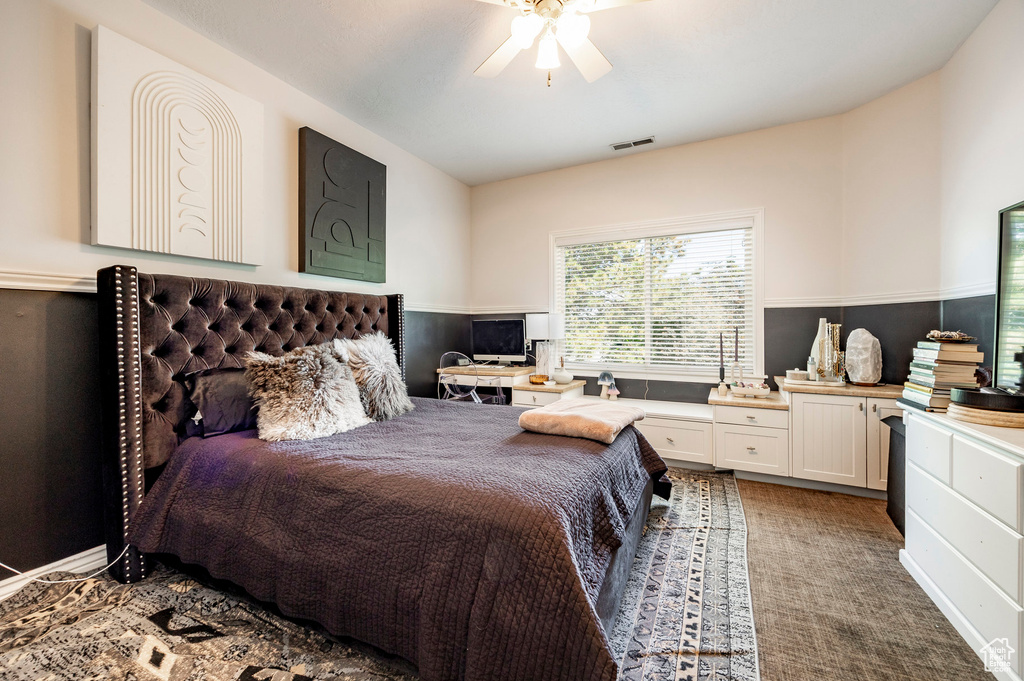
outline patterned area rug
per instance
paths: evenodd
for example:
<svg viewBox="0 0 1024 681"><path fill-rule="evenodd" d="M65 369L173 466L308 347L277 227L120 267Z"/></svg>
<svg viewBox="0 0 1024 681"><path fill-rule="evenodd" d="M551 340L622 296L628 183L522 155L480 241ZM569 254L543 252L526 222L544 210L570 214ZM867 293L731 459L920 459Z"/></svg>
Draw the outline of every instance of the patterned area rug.
<svg viewBox="0 0 1024 681"><path fill-rule="evenodd" d="M242 596L211 587L168 568L158 567L146 581L127 587L105 577L74 584L50 585L32 583L0 604L0 678L6 680L71 679L138 679L234 681L275 680L411 681L417 677L411 665L349 640L341 640L281 617ZM746 528L735 480L731 475L672 470L674 489L671 503L656 498L610 642L620 661L621 681L758 681L757 656L746 567ZM75 576L57 572L51 579Z"/></svg>

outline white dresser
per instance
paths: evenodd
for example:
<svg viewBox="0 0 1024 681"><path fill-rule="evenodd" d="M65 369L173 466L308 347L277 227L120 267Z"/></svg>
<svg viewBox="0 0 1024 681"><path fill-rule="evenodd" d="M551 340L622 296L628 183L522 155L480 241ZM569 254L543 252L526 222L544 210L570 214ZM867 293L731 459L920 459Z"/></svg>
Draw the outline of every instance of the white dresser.
<svg viewBox="0 0 1024 681"><path fill-rule="evenodd" d="M1008 672L995 671L996 678L1019 681L1022 675L1021 656L1024 649L1024 455L1024 431L963 423L942 415L907 408L904 419L907 424L906 465L906 544L900 555L901 562L983 660L1000 650L1013 649Z"/></svg>

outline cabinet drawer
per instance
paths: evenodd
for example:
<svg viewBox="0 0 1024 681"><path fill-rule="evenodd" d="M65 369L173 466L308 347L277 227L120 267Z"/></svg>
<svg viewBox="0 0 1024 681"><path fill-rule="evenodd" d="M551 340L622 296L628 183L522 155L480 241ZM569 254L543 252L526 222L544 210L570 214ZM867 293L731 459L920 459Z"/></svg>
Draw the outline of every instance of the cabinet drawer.
<svg viewBox="0 0 1024 681"><path fill-rule="evenodd" d="M914 464L909 464L906 473L906 505L913 510L931 527L1016 602L1021 603L1020 587L1022 538L1003 524L971 504L951 489L924 472Z"/></svg>
<svg viewBox="0 0 1024 681"><path fill-rule="evenodd" d="M557 393L537 392L525 391L513 389L513 395L512 404L518 406L523 406L538 407L553 403L559 400L561 395Z"/></svg>
<svg viewBox="0 0 1024 681"><path fill-rule="evenodd" d="M785 476L789 474L788 445L788 431L784 429L758 427L716 423L714 432L715 450L715 465L719 467L758 472Z"/></svg>
<svg viewBox="0 0 1024 681"><path fill-rule="evenodd" d="M906 448L906 457L908 461L912 461L925 471L948 484L950 480L950 456L953 434L930 424L915 416L911 416L907 429Z"/></svg>
<svg viewBox="0 0 1024 681"><path fill-rule="evenodd" d="M636 427L650 442L663 458L690 462L713 463L712 435L712 424L707 422L695 422L649 417L635 423Z"/></svg>
<svg viewBox="0 0 1024 681"><path fill-rule="evenodd" d="M1021 532L1022 465L1016 461L975 444L954 434L952 449L952 487L969 499L1005 523L1017 532Z"/></svg>
<svg viewBox="0 0 1024 681"><path fill-rule="evenodd" d="M789 428L789 411L757 408L751 407L725 406L715 406L715 421L719 423L777 428ZM753 400L758 398L747 398Z"/></svg>
<svg viewBox="0 0 1024 681"><path fill-rule="evenodd" d="M951 603L971 624L986 642L998 638L1008 638L1012 647L1014 641L1020 641L1022 609L1014 603L983 577L980 572L964 560L912 510L908 510L906 517L906 551ZM1020 674L1020 654L1012 657L1012 668Z"/></svg>

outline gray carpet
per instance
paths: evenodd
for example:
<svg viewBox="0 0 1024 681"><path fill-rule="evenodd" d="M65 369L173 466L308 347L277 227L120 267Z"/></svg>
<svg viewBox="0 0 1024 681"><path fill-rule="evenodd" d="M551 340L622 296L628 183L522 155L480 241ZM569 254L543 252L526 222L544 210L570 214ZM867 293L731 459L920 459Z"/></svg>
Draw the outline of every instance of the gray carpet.
<svg viewBox="0 0 1024 681"><path fill-rule="evenodd" d="M271 679L275 681L344 679L348 681L406 681L416 678L412 666L349 640L340 640L284 618L238 594L213 587L162 566L142 583L126 587L104 577L69 585L31 584L0 604L0 676L4 681L46 679L207 679L213 681ZM757 657L746 568L746 531L735 480L731 475L690 473L673 469L673 501L654 505L617 622L609 639L621 662L621 681L757 679Z"/></svg>
<svg viewBox="0 0 1024 681"><path fill-rule="evenodd" d="M864 681L993 681L994 677L983 670L983 664L897 560L904 541L886 515L884 501L742 480L738 481L749 531L749 562L762 677L764 681Z"/></svg>

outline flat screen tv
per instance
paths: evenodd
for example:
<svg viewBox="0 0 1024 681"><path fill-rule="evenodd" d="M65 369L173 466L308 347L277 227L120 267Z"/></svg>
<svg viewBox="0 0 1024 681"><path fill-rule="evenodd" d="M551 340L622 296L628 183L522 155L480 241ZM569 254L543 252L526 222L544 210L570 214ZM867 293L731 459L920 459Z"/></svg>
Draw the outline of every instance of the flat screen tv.
<svg viewBox="0 0 1024 681"><path fill-rule="evenodd" d="M994 385L1001 388L1018 389L1018 382L1021 377L1021 364L1014 359L1014 354L1024 351L1024 202L1000 211L1000 249L997 294L997 311L994 368Z"/></svg>
<svg viewBox="0 0 1024 681"><path fill-rule="evenodd" d="M473 361L522 362L526 360L525 319L502 319L500 320L473 320L472 326Z"/></svg>

